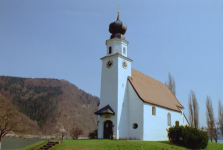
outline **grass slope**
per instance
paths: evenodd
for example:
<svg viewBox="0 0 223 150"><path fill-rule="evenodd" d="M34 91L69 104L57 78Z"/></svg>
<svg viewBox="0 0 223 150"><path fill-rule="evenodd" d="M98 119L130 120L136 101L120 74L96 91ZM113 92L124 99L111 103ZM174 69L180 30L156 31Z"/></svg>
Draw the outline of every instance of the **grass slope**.
<svg viewBox="0 0 223 150"><path fill-rule="evenodd" d="M34 144L21 149L19 150L36 150L40 148L48 143L48 141L41 141L39 142L38 142Z"/></svg>
<svg viewBox="0 0 223 150"><path fill-rule="evenodd" d="M47 144L48 141L41 141L39 142L38 142L34 144L33 144L21 149L4 149L7 150L37 150L43 146ZM2 150L4 150L3 148Z"/></svg>
<svg viewBox="0 0 223 150"><path fill-rule="evenodd" d="M139 150L143 149L148 150L148 149L157 150L172 150L174 149L179 150L177 149L181 150L188 149L183 147L177 146L173 144L168 141L127 141L99 140L64 140L62 144L57 145L54 147L50 149L53 150L119 150L123 149L134 150ZM222 150L223 148L223 144L216 143L212 142L209 142L207 147L205 148L208 150Z"/></svg>

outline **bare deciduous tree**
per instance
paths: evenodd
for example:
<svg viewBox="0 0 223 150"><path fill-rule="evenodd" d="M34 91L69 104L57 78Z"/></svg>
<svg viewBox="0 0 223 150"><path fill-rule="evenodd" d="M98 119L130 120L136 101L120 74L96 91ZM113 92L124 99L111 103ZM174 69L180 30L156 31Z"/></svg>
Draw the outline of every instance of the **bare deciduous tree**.
<svg viewBox="0 0 223 150"><path fill-rule="evenodd" d="M1 148L1 143L2 137L4 137L9 132L21 134L30 134L37 133L37 132L39 128L37 124L38 123L31 120L25 115L19 112L15 106L11 104L10 100L5 98L4 96L0 94L0 133L0 150Z"/></svg>
<svg viewBox="0 0 223 150"><path fill-rule="evenodd" d="M218 137L219 134L220 136L220 133L217 127L215 127L213 131L213 135L215 135L213 137L216 143L217 143Z"/></svg>
<svg viewBox="0 0 223 150"><path fill-rule="evenodd" d="M218 108L219 106L218 111L218 124L222 134L223 134L223 107L221 103L221 101L219 98L219 103Z"/></svg>
<svg viewBox="0 0 223 150"><path fill-rule="evenodd" d="M214 137L214 133L215 123L214 116L213 112L212 101L209 96L207 96L206 103L206 110L207 108L206 114L207 124L207 128L209 135L209 137L211 140L212 141Z"/></svg>
<svg viewBox="0 0 223 150"><path fill-rule="evenodd" d="M172 77L170 73L169 72L168 78L167 85L174 95L175 97L176 95L175 85L175 81L173 77L173 75Z"/></svg>
<svg viewBox="0 0 223 150"><path fill-rule="evenodd" d="M83 134L83 130L81 128L77 127L75 129L74 127L71 131L71 133L70 133L72 138L77 140L80 135Z"/></svg>
<svg viewBox="0 0 223 150"><path fill-rule="evenodd" d="M189 94L189 115L190 125L193 127L198 128L199 122L199 109L196 97L195 92L191 90Z"/></svg>

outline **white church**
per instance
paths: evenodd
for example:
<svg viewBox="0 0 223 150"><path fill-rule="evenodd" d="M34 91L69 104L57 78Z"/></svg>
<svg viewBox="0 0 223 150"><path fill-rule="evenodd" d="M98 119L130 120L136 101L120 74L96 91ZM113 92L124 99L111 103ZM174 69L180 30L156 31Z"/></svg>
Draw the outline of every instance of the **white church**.
<svg viewBox="0 0 223 150"><path fill-rule="evenodd" d="M175 126L176 124L183 125L187 125L188 122L183 112L184 107L180 103L168 87L167 85L136 70L130 67L133 60L127 57L128 51L128 41L125 40L124 34L126 33L127 27L124 23L120 21L118 13L117 20L109 25L109 31L112 35L106 42L107 49L106 56L101 58L102 62L101 87L100 100L100 104L97 111L94 113L98 115L98 138L109 139L113 137L117 138L117 139L125 137L134 137L143 140L155 141L168 140L167 133L167 129L171 126Z"/></svg>

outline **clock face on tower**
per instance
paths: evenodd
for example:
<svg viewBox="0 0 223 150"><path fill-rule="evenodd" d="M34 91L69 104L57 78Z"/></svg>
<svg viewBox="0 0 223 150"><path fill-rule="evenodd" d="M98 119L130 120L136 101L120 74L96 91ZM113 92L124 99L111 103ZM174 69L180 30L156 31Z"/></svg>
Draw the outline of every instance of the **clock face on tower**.
<svg viewBox="0 0 223 150"><path fill-rule="evenodd" d="M113 61L112 60L108 60L107 64L106 65L107 68L111 68L113 65Z"/></svg>
<svg viewBox="0 0 223 150"><path fill-rule="evenodd" d="M126 61L124 60L123 59L122 64L123 68L126 69L128 65Z"/></svg>

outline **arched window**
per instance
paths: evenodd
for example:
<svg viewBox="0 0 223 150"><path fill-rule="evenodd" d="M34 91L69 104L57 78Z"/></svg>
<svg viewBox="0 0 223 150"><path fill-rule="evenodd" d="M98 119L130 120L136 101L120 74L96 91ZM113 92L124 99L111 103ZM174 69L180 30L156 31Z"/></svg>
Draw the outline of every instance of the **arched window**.
<svg viewBox="0 0 223 150"><path fill-rule="evenodd" d="M156 107L154 105L152 108L152 115L156 115Z"/></svg>
<svg viewBox="0 0 223 150"><path fill-rule="evenodd" d="M171 114L169 112L167 115L167 125L170 126L171 126Z"/></svg>
<svg viewBox="0 0 223 150"><path fill-rule="evenodd" d="M175 126L179 126L179 121L175 121Z"/></svg>
<svg viewBox="0 0 223 150"><path fill-rule="evenodd" d="M112 47L110 45L109 50L109 54L113 53L112 52Z"/></svg>
<svg viewBox="0 0 223 150"><path fill-rule="evenodd" d="M123 50L123 54L126 54L126 50L124 46Z"/></svg>

